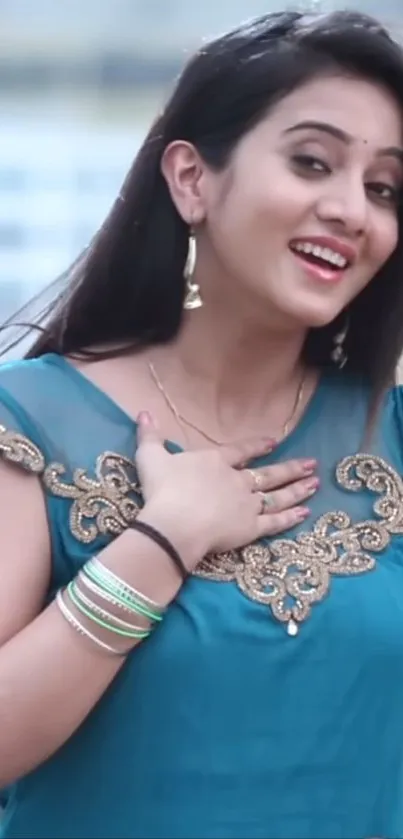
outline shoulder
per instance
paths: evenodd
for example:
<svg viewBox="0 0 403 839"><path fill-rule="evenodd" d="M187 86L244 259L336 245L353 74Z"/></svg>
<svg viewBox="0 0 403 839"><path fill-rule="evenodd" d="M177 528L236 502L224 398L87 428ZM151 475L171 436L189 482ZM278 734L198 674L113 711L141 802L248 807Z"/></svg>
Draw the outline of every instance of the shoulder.
<svg viewBox="0 0 403 839"><path fill-rule="evenodd" d="M120 412L109 409L109 405L83 377L74 373L73 368L60 357L27 360L0 365L0 459L37 475L45 497L54 550L68 556L68 562L78 566L83 559L83 544L100 549L111 538L122 532L134 518L139 508L139 487L134 463L135 437L132 423L122 421Z"/></svg>
<svg viewBox="0 0 403 839"><path fill-rule="evenodd" d="M12 406L20 412L34 413L38 411L42 402L46 400L60 376L57 367L53 364L50 355L38 358L13 361L0 364L0 403Z"/></svg>
<svg viewBox="0 0 403 839"><path fill-rule="evenodd" d="M0 393L13 395L18 401L26 402L33 397L37 399L41 393L51 386L52 380L60 376L57 365L52 355L46 355L45 356L37 358L8 361L0 363Z"/></svg>
<svg viewBox="0 0 403 839"><path fill-rule="evenodd" d="M47 356L42 358L13 361L0 364L0 457L19 465L29 471L39 474L44 470L49 451L47 429L52 417L51 407L56 395L57 377Z"/></svg>

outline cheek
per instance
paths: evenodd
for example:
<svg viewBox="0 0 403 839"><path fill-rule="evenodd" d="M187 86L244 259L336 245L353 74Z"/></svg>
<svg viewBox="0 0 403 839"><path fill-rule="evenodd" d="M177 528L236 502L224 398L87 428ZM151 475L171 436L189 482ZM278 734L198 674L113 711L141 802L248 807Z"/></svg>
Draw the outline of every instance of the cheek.
<svg viewBox="0 0 403 839"><path fill-rule="evenodd" d="M374 277L382 268L391 256L398 245L399 235L399 227L397 219L390 218L382 221L382 224L374 224L371 231L368 235L368 244L362 257L354 272L354 279L350 288L350 297L353 297L369 284Z"/></svg>
<svg viewBox="0 0 403 839"><path fill-rule="evenodd" d="M370 260L378 270L384 265L393 253L397 246L399 235L399 226L397 218L385 220L382 226L379 225L370 238Z"/></svg>
<svg viewBox="0 0 403 839"><path fill-rule="evenodd" d="M235 224L250 234L251 230L257 233L263 228L266 236L269 230L272 237L275 232L282 228L298 224L301 216L307 212L307 208L313 201L312 193L298 184L294 176L284 168L279 161L263 159L260 165L256 161L237 172L221 204L225 206Z"/></svg>

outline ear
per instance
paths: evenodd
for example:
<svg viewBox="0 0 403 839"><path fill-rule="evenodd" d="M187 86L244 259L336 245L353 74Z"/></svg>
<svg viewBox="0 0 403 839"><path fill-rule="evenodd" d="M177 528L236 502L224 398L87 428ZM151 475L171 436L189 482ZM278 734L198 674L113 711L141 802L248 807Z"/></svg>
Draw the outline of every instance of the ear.
<svg viewBox="0 0 403 839"><path fill-rule="evenodd" d="M199 223L204 220L205 214L202 185L205 166L194 146L186 141L176 140L168 145L163 154L161 162L161 171L165 179L173 202L182 219L188 224Z"/></svg>

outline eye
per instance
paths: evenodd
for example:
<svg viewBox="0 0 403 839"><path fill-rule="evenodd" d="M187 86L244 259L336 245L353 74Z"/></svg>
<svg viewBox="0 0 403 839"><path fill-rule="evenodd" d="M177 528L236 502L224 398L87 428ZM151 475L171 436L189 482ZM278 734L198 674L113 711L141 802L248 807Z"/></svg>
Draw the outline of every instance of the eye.
<svg viewBox="0 0 403 839"><path fill-rule="evenodd" d="M331 170L327 163L314 155L302 154L297 154L292 156L292 161L295 166L302 171L308 174L329 174Z"/></svg>
<svg viewBox="0 0 403 839"><path fill-rule="evenodd" d="M399 205L402 195L402 190L382 182L371 182L366 184L366 188L371 194L377 202L387 206L396 207Z"/></svg>

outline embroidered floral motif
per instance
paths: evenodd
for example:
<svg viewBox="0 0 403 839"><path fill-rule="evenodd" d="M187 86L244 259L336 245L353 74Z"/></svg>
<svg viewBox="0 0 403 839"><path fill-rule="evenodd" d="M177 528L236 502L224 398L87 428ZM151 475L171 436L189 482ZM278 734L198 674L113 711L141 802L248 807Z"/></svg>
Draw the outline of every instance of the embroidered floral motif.
<svg viewBox="0 0 403 839"><path fill-rule="evenodd" d="M403 481L394 468L381 458L373 455L357 454L343 459L336 469L337 483L346 490L356 492L366 489L378 496L373 504L374 517L366 521L353 522L348 514L342 511L333 511L320 516L310 532L301 532L294 538L278 538L268 543L253 544L242 549L205 557L194 573L201 578L223 582L234 581L248 598L268 606L276 619L285 624L290 635L296 635L301 623L310 616L312 606L322 600L329 593L332 576L361 574L373 570L376 564L374 555L387 547L393 535L403 534ZM141 493L133 460L112 452L103 453L97 459L93 478L83 469L76 469L71 476L62 464L54 463L46 466L44 457L39 448L23 435L6 429L0 424L0 455L34 473L41 474L46 489L54 496L70 500L69 524L71 532L79 542L91 543L101 534L119 535L134 521L141 507Z"/></svg>
<svg viewBox="0 0 403 839"><path fill-rule="evenodd" d="M403 482L395 470L382 459L371 455L360 454L343 459L336 471L337 482L345 489L357 492L366 488L381 496L374 502L374 512L380 518L356 523L344 512L330 512L320 517L310 532L298 534L295 539L277 539L268 544L254 544L241 550L204 558L196 571L197 576L216 581L235 581L246 596L255 601L269 606L274 617L286 624L289 635L296 635L301 622L309 617L312 605L320 601L328 594L332 575L356 575L372 570L376 564L371 552L379 552L389 544L391 535L403 533Z"/></svg>
<svg viewBox="0 0 403 839"><path fill-rule="evenodd" d="M44 471L45 465L45 459L42 453L38 447L24 435L14 431L8 430L2 425L0 425L0 454L4 459L16 464L27 470L36 474L40 474Z"/></svg>
<svg viewBox="0 0 403 839"><path fill-rule="evenodd" d="M44 485L49 492L58 497L72 500L69 517L70 529L77 540L88 544L95 540L99 534L107 534L118 535L134 521L140 509L139 503L132 495L140 492L134 465L130 459L114 453L106 452L97 458L94 478L90 477L83 468L74 470L71 481L66 480L66 469L60 464L50 464L45 470L43 477Z"/></svg>

